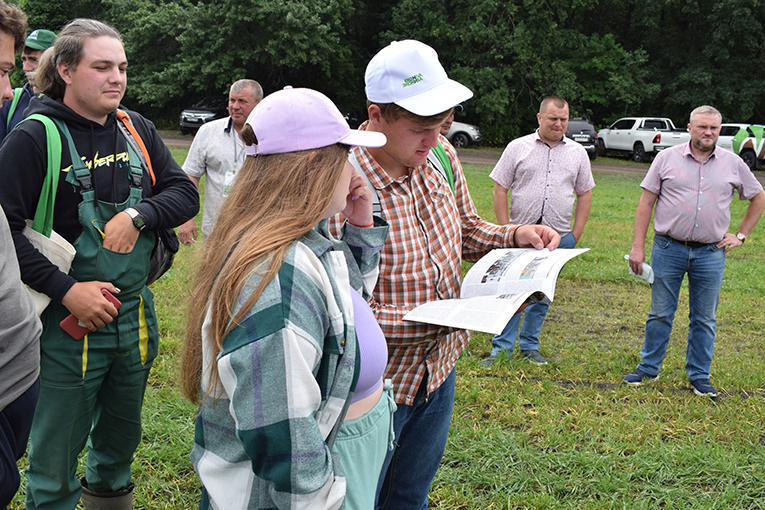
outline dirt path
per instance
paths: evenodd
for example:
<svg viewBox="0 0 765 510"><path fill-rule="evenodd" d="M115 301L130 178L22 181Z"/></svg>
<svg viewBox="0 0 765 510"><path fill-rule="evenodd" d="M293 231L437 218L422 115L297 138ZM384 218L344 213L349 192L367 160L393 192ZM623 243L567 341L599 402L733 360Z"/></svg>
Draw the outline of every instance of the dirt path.
<svg viewBox="0 0 765 510"><path fill-rule="evenodd" d="M470 149L457 151L461 162L471 164L495 165L499 158L500 153L495 150ZM645 174L649 167L647 163L640 166L626 166L602 163L597 159L591 162L593 170L613 172ZM162 135L162 138L166 145L180 147L190 147L193 137L190 136ZM765 171L758 171L754 174L760 182L765 184Z"/></svg>
<svg viewBox="0 0 765 510"><path fill-rule="evenodd" d="M485 151L477 149L466 150L458 151L459 158L462 163L476 164L495 165L499 158L500 154L489 151ZM611 172L626 173L632 173L645 175L649 168L650 164L638 164L641 166L616 165L603 162L597 158L592 163L592 170ZM759 182L765 184L765 170L761 170L753 173Z"/></svg>
<svg viewBox="0 0 765 510"><path fill-rule="evenodd" d="M160 136L166 145L170 147L190 147L193 137L189 136L185 136L167 135L161 134Z"/></svg>

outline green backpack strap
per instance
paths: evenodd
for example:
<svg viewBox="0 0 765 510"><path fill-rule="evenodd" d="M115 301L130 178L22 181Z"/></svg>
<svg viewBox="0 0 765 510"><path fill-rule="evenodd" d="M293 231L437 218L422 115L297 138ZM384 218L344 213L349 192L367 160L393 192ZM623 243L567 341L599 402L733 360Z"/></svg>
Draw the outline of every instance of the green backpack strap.
<svg viewBox="0 0 765 510"><path fill-rule="evenodd" d="M441 142L439 140L438 146L431 149L428 159L433 163L436 168L446 179L454 195L455 193L455 187L452 166L451 168L451 163L445 150Z"/></svg>
<svg viewBox="0 0 765 510"><path fill-rule="evenodd" d="M439 140L438 147L432 148L428 155L428 160L432 163L436 170L445 177L454 195L455 193L455 188L452 167L446 151ZM378 190L373 186L368 176L361 167L359 161L350 153L348 159L358 174L365 178L368 187L372 194L373 214L375 216L381 217L382 212Z"/></svg>
<svg viewBox="0 0 765 510"><path fill-rule="evenodd" d="M54 208L61 167L61 138L59 132L54 123L49 117L39 114L32 114L23 121L37 120L45 126L47 145L48 162L47 173L41 189L40 197L33 221L33 230L41 233L47 237L51 236Z"/></svg>
<svg viewBox="0 0 765 510"><path fill-rule="evenodd" d="M7 127L10 127L12 117L17 107L19 101L23 92L23 88L14 88L14 96L10 106L6 124Z"/></svg>

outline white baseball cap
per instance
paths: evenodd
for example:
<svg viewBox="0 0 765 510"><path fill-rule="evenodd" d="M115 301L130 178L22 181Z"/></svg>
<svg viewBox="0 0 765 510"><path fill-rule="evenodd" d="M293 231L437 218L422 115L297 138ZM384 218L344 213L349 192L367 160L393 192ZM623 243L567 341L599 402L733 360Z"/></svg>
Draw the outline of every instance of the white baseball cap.
<svg viewBox="0 0 765 510"><path fill-rule="evenodd" d="M365 75L366 95L369 101L382 104L393 103L418 116L432 116L443 112L473 97L472 91L463 85L449 78L440 63L436 51L424 43L414 40L395 41L377 53L368 64Z"/></svg>

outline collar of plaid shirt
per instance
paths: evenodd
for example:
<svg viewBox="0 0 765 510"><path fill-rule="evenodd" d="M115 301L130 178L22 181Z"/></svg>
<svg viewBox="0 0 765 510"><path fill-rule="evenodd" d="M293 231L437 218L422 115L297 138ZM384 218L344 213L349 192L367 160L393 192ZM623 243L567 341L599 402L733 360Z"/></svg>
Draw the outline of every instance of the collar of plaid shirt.
<svg viewBox="0 0 765 510"><path fill-rule="evenodd" d="M409 174L399 179L391 179L365 148L353 148L350 157L356 158L380 197L381 215L390 225L388 238L381 253L380 273L371 306L386 337L389 348L389 360L385 376L393 380L396 403L411 405L423 380L427 376L427 395L438 388L451 373L469 338L469 332L402 320L403 315L415 307L429 301L459 297L462 256L474 261L493 248L509 246L511 230L506 226L497 226L484 221L478 216L469 194L456 153L447 142L445 146L454 171L455 191L454 196L446 180L428 163L410 170Z"/></svg>

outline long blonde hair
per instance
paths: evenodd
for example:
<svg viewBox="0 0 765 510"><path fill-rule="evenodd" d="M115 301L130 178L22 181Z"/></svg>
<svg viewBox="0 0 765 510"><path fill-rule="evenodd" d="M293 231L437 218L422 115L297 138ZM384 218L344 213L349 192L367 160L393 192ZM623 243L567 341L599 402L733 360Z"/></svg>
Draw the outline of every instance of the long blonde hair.
<svg viewBox="0 0 765 510"><path fill-rule="evenodd" d="M248 156L238 175L232 192L223 204L213 232L205 241L203 260L198 272L189 308L189 322L181 369L181 382L185 396L194 403L199 402L203 358L202 327L207 311L211 307L211 337L207 340L213 342L216 356L221 351L224 338L240 322L281 268L291 245L320 221L329 206L347 159L349 147L340 143L318 149L271 155ZM234 308L245 283L255 273L263 275L256 290L234 316ZM247 145L255 144L255 137L250 125L245 125L240 135ZM212 359L210 370L210 388L218 387L217 363Z"/></svg>

